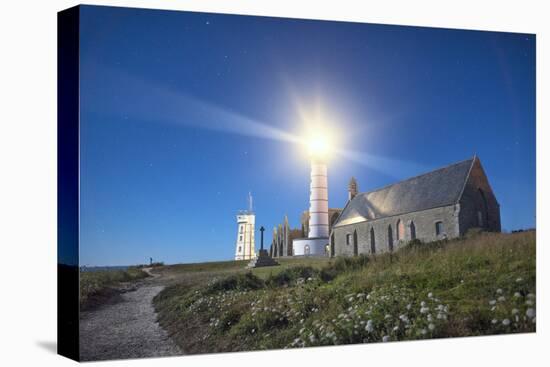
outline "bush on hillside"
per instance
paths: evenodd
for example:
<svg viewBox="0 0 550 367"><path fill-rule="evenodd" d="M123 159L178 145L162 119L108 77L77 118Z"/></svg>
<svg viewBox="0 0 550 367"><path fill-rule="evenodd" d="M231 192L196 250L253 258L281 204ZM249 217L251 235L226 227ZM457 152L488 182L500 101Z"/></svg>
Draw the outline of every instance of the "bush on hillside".
<svg viewBox="0 0 550 367"><path fill-rule="evenodd" d="M313 268L309 266L296 266L284 270L276 274L269 277L266 282L268 286L274 287L278 287L287 285L291 285L301 281L305 281L311 278L319 278L319 270Z"/></svg>
<svg viewBox="0 0 550 367"><path fill-rule="evenodd" d="M228 277L219 280L209 285L204 294L218 293L216 292L235 290L240 291L261 289L265 286L264 281L251 273L252 272L248 272L243 274L241 273L232 275Z"/></svg>

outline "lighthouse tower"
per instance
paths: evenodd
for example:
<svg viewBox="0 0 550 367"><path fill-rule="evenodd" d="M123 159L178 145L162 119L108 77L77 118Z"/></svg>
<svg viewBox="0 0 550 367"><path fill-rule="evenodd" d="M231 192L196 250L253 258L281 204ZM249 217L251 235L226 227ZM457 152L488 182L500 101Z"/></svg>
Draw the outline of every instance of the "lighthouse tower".
<svg viewBox="0 0 550 367"><path fill-rule="evenodd" d="M237 213L237 237L235 255L235 260L250 260L256 258L255 247L255 240L254 236L255 230L255 214L253 210L253 202L252 196L249 192L248 199L248 210L242 210Z"/></svg>
<svg viewBox="0 0 550 367"><path fill-rule="evenodd" d="M311 162L310 199L309 214L310 212L309 229L308 238L329 238L328 204L328 193L327 170L327 165L323 160L314 157Z"/></svg>
<svg viewBox="0 0 550 367"><path fill-rule="evenodd" d="M326 154L328 149L326 141L322 139L316 139L310 145L311 166L310 177L310 181L309 230L307 238L297 239L293 240L293 248L294 256L325 256L328 254L329 234L328 195L328 186L327 173Z"/></svg>

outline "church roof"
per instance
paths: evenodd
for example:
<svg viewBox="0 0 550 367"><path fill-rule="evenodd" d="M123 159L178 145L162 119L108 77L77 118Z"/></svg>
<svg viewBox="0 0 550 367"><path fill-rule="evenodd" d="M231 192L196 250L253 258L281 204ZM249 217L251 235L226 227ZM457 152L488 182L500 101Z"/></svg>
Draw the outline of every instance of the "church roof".
<svg viewBox="0 0 550 367"><path fill-rule="evenodd" d="M346 206L334 226L340 226L414 212L450 205L457 203L460 198L471 168L476 157L401 181L373 191L357 194Z"/></svg>

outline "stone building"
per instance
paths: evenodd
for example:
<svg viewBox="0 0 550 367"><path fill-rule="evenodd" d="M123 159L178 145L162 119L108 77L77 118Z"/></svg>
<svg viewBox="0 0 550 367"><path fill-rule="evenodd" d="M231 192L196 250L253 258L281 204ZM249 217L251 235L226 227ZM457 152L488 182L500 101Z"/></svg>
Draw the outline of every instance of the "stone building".
<svg viewBox="0 0 550 367"><path fill-rule="evenodd" d="M411 240L416 239L426 242L443 239L450 239L463 235L471 228L479 228L490 231L501 231L500 208L478 157L474 157L370 192L357 193L355 179L350 184L350 199L333 226L330 238L330 256L383 253L395 250ZM351 190L355 186L355 193Z"/></svg>

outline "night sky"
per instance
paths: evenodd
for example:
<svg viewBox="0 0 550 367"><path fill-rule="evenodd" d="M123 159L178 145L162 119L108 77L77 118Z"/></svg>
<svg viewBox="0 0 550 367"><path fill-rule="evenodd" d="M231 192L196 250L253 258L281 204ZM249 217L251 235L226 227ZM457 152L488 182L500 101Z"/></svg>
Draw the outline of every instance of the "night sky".
<svg viewBox="0 0 550 367"><path fill-rule="evenodd" d="M299 141L309 116L316 116L338 137L336 146L347 154L333 156L329 163L329 207L344 207L347 197L347 184L351 176L357 177L360 191L368 191L478 154L500 204L503 230L535 227L535 35L240 16L85 6L81 8L81 192L80 265L124 265L148 262L149 258L167 263L191 262L233 259L236 236L236 211L246 209L249 190L254 197L257 226L267 227L266 245L271 241L271 230L287 213L292 227L298 227L301 212L309 207L309 160Z"/></svg>

